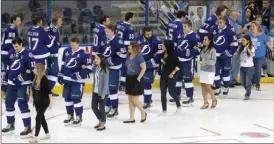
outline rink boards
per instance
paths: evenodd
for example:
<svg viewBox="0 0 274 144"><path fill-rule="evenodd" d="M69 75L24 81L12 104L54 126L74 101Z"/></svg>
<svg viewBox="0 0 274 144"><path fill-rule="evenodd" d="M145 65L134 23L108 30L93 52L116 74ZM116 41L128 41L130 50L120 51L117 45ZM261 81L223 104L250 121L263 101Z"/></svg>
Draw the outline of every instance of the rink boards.
<svg viewBox="0 0 274 144"><path fill-rule="evenodd" d="M200 84L199 83L199 66L200 68L199 61L199 57L197 57L196 60L197 67L195 68L193 68L197 70L197 72L195 72L194 77L193 83L196 85ZM86 84L84 90L85 94L87 92L92 92L92 85L93 81L92 78L86 80ZM61 60L63 53L64 49L68 47L69 46L64 46L59 49L59 55L58 59L59 65L60 68ZM80 49L81 48L89 52L90 54L92 51L92 45L80 45ZM63 87L57 83L54 89L54 92L61 94L63 89ZM262 78L261 81L261 83L274 83L274 78ZM159 87L159 75L156 75L155 80L153 84L153 88L155 88ZM273 61L269 61L267 62L272 63L273 66L274 64L274 62Z"/></svg>

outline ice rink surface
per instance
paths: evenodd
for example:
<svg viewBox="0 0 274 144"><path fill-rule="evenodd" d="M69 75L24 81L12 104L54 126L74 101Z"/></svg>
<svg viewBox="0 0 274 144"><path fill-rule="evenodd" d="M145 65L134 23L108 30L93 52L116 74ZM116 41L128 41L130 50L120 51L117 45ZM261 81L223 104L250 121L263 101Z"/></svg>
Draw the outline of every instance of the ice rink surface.
<svg viewBox="0 0 274 144"><path fill-rule="evenodd" d="M124 95L120 95L119 116L117 120L107 120L106 130L98 132L93 127L97 124L97 120L91 109L91 94L85 94L83 100L84 109L83 118L83 122L81 127L64 126L63 121L67 116L65 110L65 105L62 98L55 99L52 108L46 111L46 116L51 136L51 140L39 141L41 143L111 143L143 143L147 142L166 143L255 143L274 143L273 114L274 116L273 98L274 84L265 84L261 86L262 91L258 91L252 90L251 100L247 101L243 101L244 91L242 87L238 87L230 89L229 95L223 99L219 98L217 107L213 109L200 110L203 103L200 87L196 86L194 96L195 100L192 107L183 107L181 113L175 113L176 110L175 105L168 103L168 112L166 116L160 116L161 112L160 94L158 89L153 89L153 106L149 112L146 123L140 123L140 112L136 109L136 124L123 124L123 120L129 119L129 112L127 102L127 97ZM20 139L19 134L23 129L23 125L17 103L16 106L16 118L15 131L14 135L2 135L2 143L24 143L30 141L27 139ZM35 110L30 101L32 115L32 126L35 126ZM6 118L3 114L2 119L2 127L6 127ZM45 134L41 127L40 137ZM144 98L140 97L141 101ZM5 107L3 103L2 108Z"/></svg>

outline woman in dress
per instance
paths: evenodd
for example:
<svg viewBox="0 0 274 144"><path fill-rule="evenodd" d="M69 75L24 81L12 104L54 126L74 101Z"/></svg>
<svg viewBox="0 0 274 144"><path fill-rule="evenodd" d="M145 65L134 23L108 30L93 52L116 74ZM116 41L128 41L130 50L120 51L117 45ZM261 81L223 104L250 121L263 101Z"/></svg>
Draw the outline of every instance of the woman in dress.
<svg viewBox="0 0 274 144"><path fill-rule="evenodd" d="M201 59L200 64L200 81L202 89L202 92L204 103L201 109L205 109L209 107L208 99L207 95L210 94L212 101L212 103L211 108L215 108L217 104L217 100L215 96L214 92L211 86L214 82L215 72L216 54L216 50L213 47L213 40L211 36L207 35L204 38L203 43L204 47L201 51L200 56Z"/></svg>

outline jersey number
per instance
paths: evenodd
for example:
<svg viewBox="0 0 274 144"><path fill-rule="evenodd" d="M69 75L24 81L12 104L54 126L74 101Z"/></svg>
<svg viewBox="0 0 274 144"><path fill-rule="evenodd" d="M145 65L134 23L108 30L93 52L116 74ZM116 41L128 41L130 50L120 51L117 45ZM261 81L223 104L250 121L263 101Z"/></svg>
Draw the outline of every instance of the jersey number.
<svg viewBox="0 0 274 144"><path fill-rule="evenodd" d="M98 35L94 35L93 40L93 42L94 46L98 46Z"/></svg>
<svg viewBox="0 0 274 144"><path fill-rule="evenodd" d="M134 39L134 34L129 34L129 39L132 40Z"/></svg>
<svg viewBox="0 0 274 144"><path fill-rule="evenodd" d="M173 40L173 35L174 29L169 29L168 34L168 40Z"/></svg>
<svg viewBox="0 0 274 144"><path fill-rule="evenodd" d="M39 40L38 38L29 38L29 46L32 51L34 51L37 47ZM31 43L34 42L34 44L32 47Z"/></svg>
<svg viewBox="0 0 274 144"><path fill-rule="evenodd" d="M118 31L117 34L122 40L123 38L123 32L122 31Z"/></svg>

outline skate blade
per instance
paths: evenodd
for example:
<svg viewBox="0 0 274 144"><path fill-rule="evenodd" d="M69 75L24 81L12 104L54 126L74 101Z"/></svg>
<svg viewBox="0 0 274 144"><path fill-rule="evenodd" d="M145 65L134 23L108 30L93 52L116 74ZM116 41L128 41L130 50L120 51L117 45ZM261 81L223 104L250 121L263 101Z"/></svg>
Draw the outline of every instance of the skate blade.
<svg viewBox="0 0 274 144"><path fill-rule="evenodd" d="M118 114L117 116L112 117L108 117L106 118L110 120L114 120L118 119Z"/></svg>
<svg viewBox="0 0 274 144"><path fill-rule="evenodd" d="M25 136L20 136L22 140L23 139L27 139L32 137L32 133L29 134Z"/></svg>
<svg viewBox="0 0 274 144"><path fill-rule="evenodd" d="M193 107L193 104L191 103L187 104L182 104L183 107Z"/></svg>
<svg viewBox="0 0 274 144"><path fill-rule="evenodd" d="M69 126L73 124L73 120L72 122L66 123L64 123L64 126Z"/></svg>
<svg viewBox="0 0 274 144"><path fill-rule="evenodd" d="M80 127L81 125L81 123L77 124L72 124L73 127Z"/></svg>
<svg viewBox="0 0 274 144"><path fill-rule="evenodd" d="M7 136L12 135L16 132L13 131L8 131L10 132L4 132L6 133L2 132L3 137L4 136Z"/></svg>

